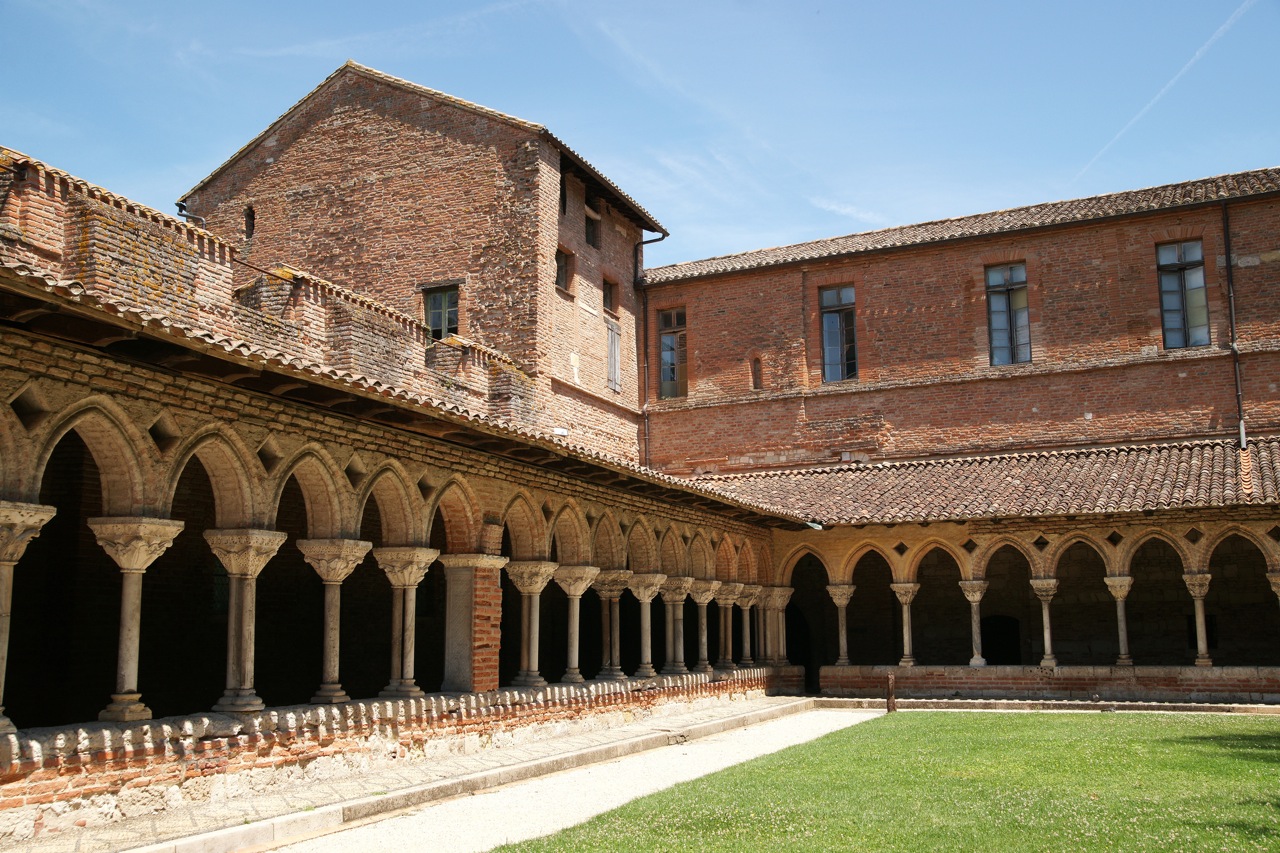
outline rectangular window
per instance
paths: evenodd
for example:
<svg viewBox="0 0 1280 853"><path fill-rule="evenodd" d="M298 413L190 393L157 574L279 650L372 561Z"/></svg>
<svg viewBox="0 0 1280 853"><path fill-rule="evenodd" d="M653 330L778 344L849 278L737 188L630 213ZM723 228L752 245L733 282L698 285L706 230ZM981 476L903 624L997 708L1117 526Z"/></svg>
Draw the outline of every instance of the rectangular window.
<svg viewBox="0 0 1280 853"><path fill-rule="evenodd" d="M556 270L555 287L567 293L571 293L571 288L573 273L572 255L559 248L555 255Z"/></svg>
<svg viewBox="0 0 1280 853"><path fill-rule="evenodd" d="M600 232L601 216L598 199L588 196L584 205L584 237L589 246L598 248L600 244Z"/></svg>
<svg viewBox="0 0 1280 853"><path fill-rule="evenodd" d="M823 382L831 382L855 378L857 373L856 364L854 289L852 285L839 286L819 290L820 299L823 351Z"/></svg>
<svg viewBox="0 0 1280 853"><path fill-rule="evenodd" d="M619 325L612 321L606 321L607 333L607 385L610 390L617 392L621 390L620 371L620 348L621 338Z"/></svg>
<svg viewBox="0 0 1280 853"><path fill-rule="evenodd" d="M606 278L602 284L602 305L605 310L613 314L617 314L618 287L617 283Z"/></svg>
<svg viewBox="0 0 1280 853"><path fill-rule="evenodd" d="M424 301L424 317L432 338L438 340L456 334L458 330L458 288L454 286L423 291Z"/></svg>
<svg viewBox="0 0 1280 853"><path fill-rule="evenodd" d="M660 382L659 397L664 398L682 397L687 395L685 308L676 308L658 312L660 339Z"/></svg>
<svg viewBox="0 0 1280 853"><path fill-rule="evenodd" d="M1164 345L1167 349L1210 345L1210 338L1202 247L1201 240L1157 245L1157 255Z"/></svg>
<svg viewBox="0 0 1280 853"><path fill-rule="evenodd" d="M989 318L990 352L990 364L997 365L1031 362L1027 281L1025 263L986 267L986 287Z"/></svg>

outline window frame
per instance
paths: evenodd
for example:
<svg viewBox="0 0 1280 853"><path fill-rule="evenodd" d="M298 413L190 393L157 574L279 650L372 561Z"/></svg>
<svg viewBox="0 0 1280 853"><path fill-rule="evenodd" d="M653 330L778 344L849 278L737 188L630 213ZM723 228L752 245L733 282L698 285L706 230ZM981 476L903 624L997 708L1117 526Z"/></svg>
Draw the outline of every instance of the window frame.
<svg viewBox="0 0 1280 853"><path fill-rule="evenodd" d="M1188 349L1212 345L1212 327L1209 315L1207 275L1204 260L1203 239L1196 238L1156 244L1157 264L1157 291L1160 310L1163 349ZM1182 343L1170 343L1171 326L1168 321L1170 314L1176 314L1180 320L1179 328L1174 331L1182 335ZM1192 244L1197 247L1198 258L1189 261L1184 258L1184 249ZM1161 261L1162 250L1172 246L1176 254L1174 261ZM1166 295L1177 294L1178 306L1175 310L1166 307ZM1187 288L1187 277L1190 272L1198 272L1199 285ZM1191 316L1197 306L1203 314L1203 322L1192 325ZM1199 306L1191 305L1188 298L1188 290L1198 291ZM1165 289L1169 277L1176 277L1176 288ZM1203 340L1195 341L1193 337L1197 329L1203 329Z"/></svg>
<svg viewBox="0 0 1280 853"><path fill-rule="evenodd" d="M855 284L848 283L818 289L819 323L820 330L822 377L823 384L857 379L856 304ZM837 348L843 351L839 361L831 360L832 351ZM834 304L825 304L827 294L835 294ZM833 332L838 332L838 342L832 343L828 335ZM832 320L839 325L833 329L829 324ZM834 370L838 370L839 376L831 375Z"/></svg>
<svg viewBox="0 0 1280 853"><path fill-rule="evenodd" d="M621 392L621 328L619 322L606 318L607 360L606 386L610 391Z"/></svg>
<svg viewBox="0 0 1280 853"><path fill-rule="evenodd" d="M620 292L618 283L609 277L603 277L601 286L602 292L602 309L609 315L613 317L618 317L618 303Z"/></svg>
<svg viewBox="0 0 1280 853"><path fill-rule="evenodd" d="M1033 359L1029 312L1029 284L1025 261L988 265L983 268L984 293L987 305L989 352L989 365L994 366L1005 366L1031 363ZM991 282L992 272L1005 271L1002 282L995 284ZM1008 350L1008 360L997 361L997 349ZM1003 296L1004 308L997 308L992 294ZM995 321L998 314L1003 314L1004 328L998 330ZM999 330L1005 334L1005 342L998 347L996 337ZM1019 308L1013 304L1016 296L1021 297L1024 304ZM1025 331L1025 342L1019 342L1018 336L1019 331ZM1023 314L1024 322L1018 323L1018 312ZM1015 276L1015 270L1020 270L1021 279Z"/></svg>
<svg viewBox="0 0 1280 853"><path fill-rule="evenodd" d="M460 283L456 282L428 284L419 289L422 295L423 321L429 331L429 337L433 340L441 340L452 335L457 335L459 328ZM450 295L452 293L452 308L448 304L448 299L439 310L443 315L443 323L440 329L441 334L437 336L437 328L432 322L432 315L437 309L432 309L431 302L433 297ZM452 314L452 324L448 323L450 314Z"/></svg>
<svg viewBox="0 0 1280 853"><path fill-rule="evenodd" d="M687 329L687 314L684 305L656 311L659 340L658 366L659 372L658 399L676 399L688 396ZM672 352L671 365L667 364L666 354Z"/></svg>
<svg viewBox="0 0 1280 853"><path fill-rule="evenodd" d="M584 240L588 246L599 249L602 241L603 223L603 214L601 202L599 197L588 194L584 200Z"/></svg>
<svg viewBox="0 0 1280 853"><path fill-rule="evenodd" d="M572 296L574 292L574 280L576 273L576 262L574 254L562 246L557 248L555 255L555 271L554 285L556 290L563 294ZM562 270L564 275L562 284Z"/></svg>

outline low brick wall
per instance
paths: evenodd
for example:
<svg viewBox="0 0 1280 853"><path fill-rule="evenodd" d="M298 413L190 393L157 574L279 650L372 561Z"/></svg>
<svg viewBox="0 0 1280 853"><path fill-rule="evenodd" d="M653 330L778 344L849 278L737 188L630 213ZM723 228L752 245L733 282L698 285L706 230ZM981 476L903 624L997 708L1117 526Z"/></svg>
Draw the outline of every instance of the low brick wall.
<svg viewBox="0 0 1280 853"><path fill-rule="evenodd" d="M1095 696L1108 701L1194 702L1280 704L1280 667L1077 666L1043 667L1003 666L970 667L966 666L824 666L819 674L822 695L884 698L888 675L894 674L897 698L973 698L1089 700Z"/></svg>

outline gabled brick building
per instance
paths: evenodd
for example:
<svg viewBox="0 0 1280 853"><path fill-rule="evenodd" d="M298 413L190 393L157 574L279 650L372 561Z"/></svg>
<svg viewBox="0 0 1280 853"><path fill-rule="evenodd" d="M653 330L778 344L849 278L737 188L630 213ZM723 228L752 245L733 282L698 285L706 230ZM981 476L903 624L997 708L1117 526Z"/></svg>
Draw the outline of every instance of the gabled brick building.
<svg viewBox="0 0 1280 853"><path fill-rule="evenodd" d="M546 129L348 62L183 198L183 219L150 210L20 153L0 148L0 580L4 831L19 835L85 818L108 819L208 795L207 775L328 760L418 759L490 736L767 690L878 695L890 673L910 695L1280 702L1280 363L1280 171L1271 169L644 270L642 245L666 233L649 213Z"/></svg>

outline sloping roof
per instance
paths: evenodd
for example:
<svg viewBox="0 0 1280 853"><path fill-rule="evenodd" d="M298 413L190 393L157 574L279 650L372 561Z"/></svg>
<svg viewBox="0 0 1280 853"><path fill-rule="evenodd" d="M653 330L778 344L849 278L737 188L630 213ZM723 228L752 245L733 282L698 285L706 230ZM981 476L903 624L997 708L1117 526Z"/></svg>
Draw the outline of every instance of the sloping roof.
<svg viewBox="0 0 1280 853"><path fill-rule="evenodd" d="M885 229L779 247L769 248L652 268L645 271L644 284L654 284L799 262L816 261L845 255L1109 218L1280 192L1280 168L1268 168L1173 184L1065 201L1054 202Z"/></svg>
<svg viewBox="0 0 1280 853"><path fill-rule="evenodd" d="M379 71L348 59L315 88L292 106L260 133L234 153L223 163L179 198L184 200L199 190L221 172L270 135L276 127L323 89L345 73L357 73L374 80L519 128L548 139L577 166L597 181L620 201L629 214L646 230L667 234L666 229L635 200L542 125L527 121Z"/></svg>
<svg viewBox="0 0 1280 853"><path fill-rule="evenodd" d="M1280 437L1253 439L1245 455L1232 440L1215 440L886 463L705 477L698 481L744 501L775 508L825 524L888 523L1093 514L1242 505L1274 505L1280 503Z"/></svg>

